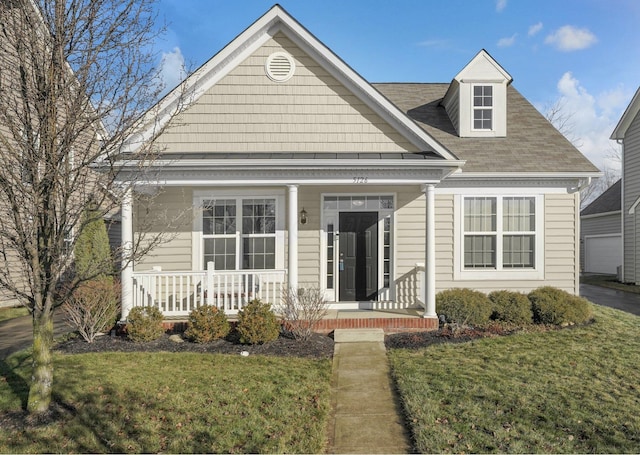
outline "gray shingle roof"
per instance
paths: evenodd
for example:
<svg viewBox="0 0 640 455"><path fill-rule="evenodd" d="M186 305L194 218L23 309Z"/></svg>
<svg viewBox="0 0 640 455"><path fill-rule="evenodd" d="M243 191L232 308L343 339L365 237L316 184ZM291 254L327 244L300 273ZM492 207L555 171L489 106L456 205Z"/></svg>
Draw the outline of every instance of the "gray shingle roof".
<svg viewBox="0 0 640 455"><path fill-rule="evenodd" d="M460 159L468 161L463 168L463 172L598 172L597 168L585 157L561 134L511 85L507 90L507 138L459 138L444 108L440 103L450 84L410 83L376 83L372 85L452 153Z"/></svg>
<svg viewBox="0 0 640 455"><path fill-rule="evenodd" d="M581 216L587 215L591 215L610 212L621 210L621 179L608 188L608 189L581 211Z"/></svg>

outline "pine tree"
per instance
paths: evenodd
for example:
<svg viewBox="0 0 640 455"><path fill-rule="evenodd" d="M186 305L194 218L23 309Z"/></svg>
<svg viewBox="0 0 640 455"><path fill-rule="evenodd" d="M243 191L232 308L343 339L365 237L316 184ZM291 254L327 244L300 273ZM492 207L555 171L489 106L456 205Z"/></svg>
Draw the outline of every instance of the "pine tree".
<svg viewBox="0 0 640 455"><path fill-rule="evenodd" d="M79 234L74 248L75 264L75 276L77 280L98 279L112 277L113 273L113 263L106 226L104 221L96 210L87 210L84 219L83 228Z"/></svg>

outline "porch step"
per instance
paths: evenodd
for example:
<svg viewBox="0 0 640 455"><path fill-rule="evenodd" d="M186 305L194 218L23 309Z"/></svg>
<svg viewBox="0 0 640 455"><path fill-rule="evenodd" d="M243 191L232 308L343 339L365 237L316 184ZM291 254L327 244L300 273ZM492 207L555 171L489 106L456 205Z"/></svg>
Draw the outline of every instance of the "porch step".
<svg viewBox="0 0 640 455"><path fill-rule="evenodd" d="M381 328L364 328L360 329L334 329L334 342L337 343L362 342L384 342L384 330Z"/></svg>

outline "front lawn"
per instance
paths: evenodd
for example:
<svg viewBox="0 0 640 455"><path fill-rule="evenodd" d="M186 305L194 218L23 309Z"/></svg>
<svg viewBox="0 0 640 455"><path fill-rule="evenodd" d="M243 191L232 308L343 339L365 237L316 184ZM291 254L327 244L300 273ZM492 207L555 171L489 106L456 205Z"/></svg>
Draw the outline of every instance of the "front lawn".
<svg viewBox="0 0 640 455"><path fill-rule="evenodd" d="M593 305L595 323L585 326L541 333L529 333L496 338L488 338L460 344L442 344L416 350L396 349L388 351L393 371L418 452L426 453L639 453L640 446L640 317L612 309Z"/></svg>
<svg viewBox="0 0 640 455"><path fill-rule="evenodd" d="M68 355L56 354L54 392L57 416L51 424L12 428L26 403L30 361L29 351L22 351L0 362L0 453L156 453L160 452L179 453L316 453L324 450L329 409L331 361L279 357L184 353L111 353Z"/></svg>

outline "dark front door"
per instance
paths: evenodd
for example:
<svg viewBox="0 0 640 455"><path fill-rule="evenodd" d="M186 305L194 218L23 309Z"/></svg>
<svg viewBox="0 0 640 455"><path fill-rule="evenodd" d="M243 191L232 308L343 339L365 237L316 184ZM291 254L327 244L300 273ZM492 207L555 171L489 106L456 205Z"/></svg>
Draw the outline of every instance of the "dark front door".
<svg viewBox="0 0 640 455"><path fill-rule="evenodd" d="M378 219L378 212L341 212L339 216L339 301L364 301L375 300L377 296L378 286L377 278L378 274L377 266L378 262L378 229L377 225Z"/></svg>

